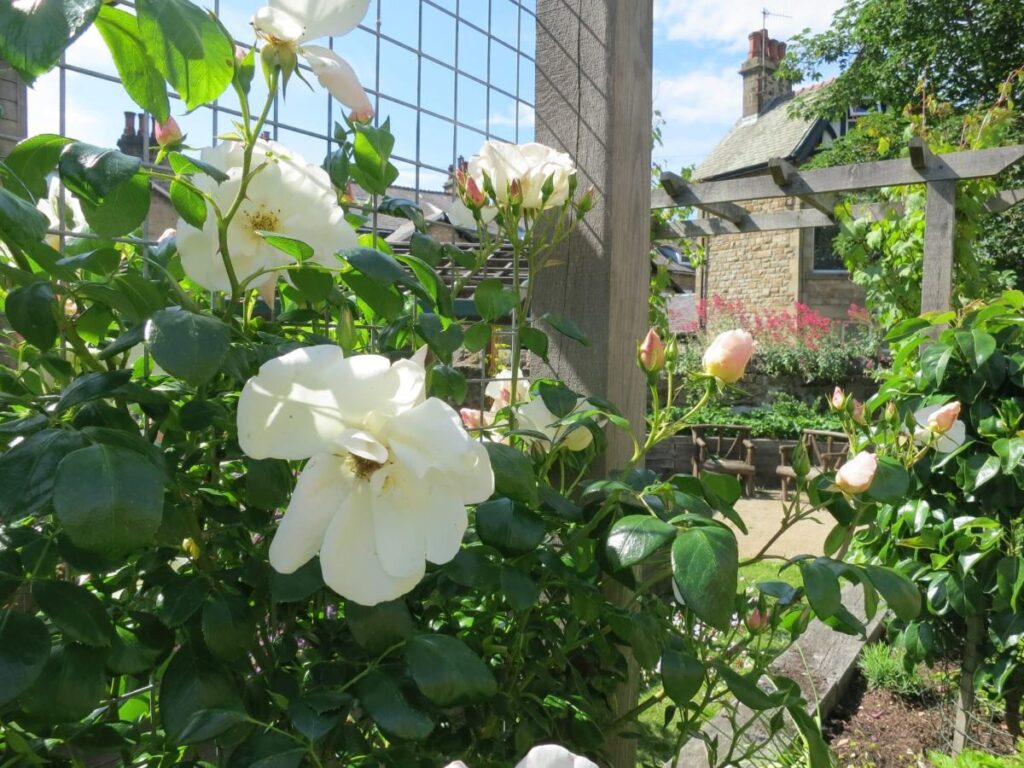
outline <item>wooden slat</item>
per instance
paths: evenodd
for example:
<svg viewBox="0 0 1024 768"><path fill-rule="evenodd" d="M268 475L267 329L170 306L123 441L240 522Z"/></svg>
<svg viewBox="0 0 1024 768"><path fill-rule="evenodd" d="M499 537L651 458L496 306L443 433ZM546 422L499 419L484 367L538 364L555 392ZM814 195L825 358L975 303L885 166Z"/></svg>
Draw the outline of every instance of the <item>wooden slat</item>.
<svg viewBox="0 0 1024 768"><path fill-rule="evenodd" d="M992 213L1001 213L1019 204L1024 201L1024 189L1017 189L1013 190L1006 190L989 199L984 206L986 211Z"/></svg>
<svg viewBox="0 0 1024 768"><path fill-rule="evenodd" d="M946 312L951 306L952 277L955 241L955 214L956 180L944 180L928 184L926 201L924 257L921 290L921 312Z"/></svg>
<svg viewBox="0 0 1024 768"><path fill-rule="evenodd" d="M738 224L748 217L749 213L746 209L734 203L728 202L714 204L704 204L697 206L704 212L734 224ZM665 171L660 178L663 188L672 196L677 189L685 189L687 182L675 173Z"/></svg>
<svg viewBox="0 0 1024 768"><path fill-rule="evenodd" d="M846 192L935 181L988 177L999 173L1024 158L1024 144L1008 147L935 155L931 156L923 169L914 169L909 159L879 161L798 172L785 189L780 188L770 176L763 176L688 184L673 197L663 189L653 190L651 207L656 209L761 199L773 199L782 197Z"/></svg>

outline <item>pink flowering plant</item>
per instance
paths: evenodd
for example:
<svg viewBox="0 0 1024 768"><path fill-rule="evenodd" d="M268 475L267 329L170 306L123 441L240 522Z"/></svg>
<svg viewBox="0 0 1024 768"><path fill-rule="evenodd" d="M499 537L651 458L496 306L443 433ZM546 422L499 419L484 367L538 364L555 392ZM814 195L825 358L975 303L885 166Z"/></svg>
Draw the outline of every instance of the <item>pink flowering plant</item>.
<svg viewBox="0 0 1024 768"><path fill-rule="evenodd" d="M679 348L656 333L635 341L654 396L663 370L670 384L646 424L630 424L597 392L579 392L541 374L551 333L588 343L572 318L533 312L534 281L593 204L571 157L550 147L487 142L456 181L463 226L477 232L472 250L435 241L417 207L386 195L397 175L388 120L377 121L350 64L316 40L353 30L367 12L368 0L272 0L253 16L254 48L238 50L218 19L187 0L138 0L131 9L94 0L4 6L0 36L0 55L28 81L54 66L70 41L95 24L130 97L160 123L154 157L144 159L53 134L28 137L0 163L0 292L6 324L0 357L0 763L5 765L438 766L449 764L549 767L607 764L611 741L635 735L641 713L670 698L675 737L664 758L689 739L704 739L721 764L740 758L744 745L717 743L701 730L712 707L737 715L742 701L776 732L788 717L821 763L824 743L799 688L768 665L817 615L850 632L861 629L834 598L840 576L894 602L911 586L895 572L809 557L796 562L805 584L739 588L739 567L768 557L767 549L740 560L739 482L716 472L660 478L643 466L649 450L691 424L693 413L677 413ZM323 167L260 135L284 87L326 89L348 112ZM743 380L755 345L750 333L736 326L707 344L691 382L706 404ZM189 111L233 92L240 117L214 147L191 148L173 121L169 88ZM464 410L469 386L460 362L481 354L497 369L497 338L511 329L509 356L485 391L486 409ZM843 517L867 490L818 488L784 526L815 510ZM180 219L154 244L142 236L155 184L166 191ZM377 212L406 218L413 228L407 252L393 249L371 225ZM624 466L597 471L609 429L627 432L635 449ZM478 275L496 249L508 246L515 253L513 286ZM630 707L617 702L635 664L660 685ZM924 420L936 442L956 434L945 411ZM455 298L472 291L476 318L457 316ZM255 76L266 80L267 98L250 102ZM71 26L48 23L55 6Z"/></svg>

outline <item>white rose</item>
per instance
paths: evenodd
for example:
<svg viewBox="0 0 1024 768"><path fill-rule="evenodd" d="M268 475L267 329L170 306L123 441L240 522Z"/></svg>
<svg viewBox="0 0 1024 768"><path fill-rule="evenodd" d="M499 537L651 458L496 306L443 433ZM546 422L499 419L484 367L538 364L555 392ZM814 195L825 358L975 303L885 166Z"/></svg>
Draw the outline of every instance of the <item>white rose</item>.
<svg viewBox="0 0 1024 768"><path fill-rule="evenodd" d="M228 228L228 243L232 266L240 283L259 271L289 265L294 259L265 241L258 231L270 231L301 240L313 248L312 260L326 267L340 267L333 254L357 246L357 234L346 221L326 172L276 143L259 141L254 149L252 167L264 166L250 180L244 199ZM176 242L184 270L193 281L210 290L229 291L230 285L220 252L215 213L209 208L203 228L197 229L180 218L177 224ZM227 173L228 179L219 184L206 175L194 177L193 183L212 197L222 212L230 209L241 184L243 151L240 143L228 141L202 151L201 160ZM258 289L273 288L279 273L270 273L252 286Z"/></svg>
<svg viewBox="0 0 1024 768"><path fill-rule="evenodd" d="M570 189L570 178L577 173L572 160L568 155L538 143L518 145L493 140L485 142L478 155L470 160L467 174L474 179L481 189L485 189L484 174L491 180L497 204L508 204L512 182L517 182L521 192L523 207L527 209L547 209L561 206L568 200ZM543 200L543 187L550 176L554 188L547 200Z"/></svg>
<svg viewBox="0 0 1024 768"><path fill-rule="evenodd" d="M426 561L442 565L457 555L468 522L465 505L483 501L493 493L494 478L486 449L463 430L458 413L438 398L425 399L425 373L421 356L392 363L386 357L366 354L346 359L340 347L322 345L298 349L265 363L243 389L238 406L238 436L240 448L252 458L310 459L300 476L289 505L270 546L270 564L281 573L292 573L319 552L325 583L346 598L367 606L397 598L411 590L424 577Z"/></svg>

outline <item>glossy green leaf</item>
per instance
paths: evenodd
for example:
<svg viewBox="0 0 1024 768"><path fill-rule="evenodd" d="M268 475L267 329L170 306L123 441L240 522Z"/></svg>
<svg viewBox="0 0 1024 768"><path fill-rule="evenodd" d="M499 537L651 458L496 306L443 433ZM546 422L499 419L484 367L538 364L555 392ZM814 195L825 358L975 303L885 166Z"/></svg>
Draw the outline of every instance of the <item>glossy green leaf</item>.
<svg viewBox="0 0 1024 768"><path fill-rule="evenodd" d="M542 519L530 510L519 507L509 498L499 498L478 505L476 512L476 531L482 542L509 553L520 554L534 550L544 540L545 528Z"/></svg>
<svg viewBox="0 0 1024 768"><path fill-rule="evenodd" d="M544 321L560 333L588 347L590 343L580 328L570 319L560 314L548 312L542 315L540 319Z"/></svg>
<svg viewBox="0 0 1024 768"><path fill-rule="evenodd" d="M127 552L151 541L162 520L164 487L162 474L153 464L136 452L123 448L98 444L69 453L58 466L53 493L53 505L59 521L72 542L80 548L113 556Z"/></svg>
<svg viewBox="0 0 1024 768"><path fill-rule="evenodd" d="M197 158L187 156L177 151L168 152L167 158L175 174L187 176L198 174L203 174L210 177L219 184L225 181L230 177L222 170Z"/></svg>
<svg viewBox="0 0 1024 768"><path fill-rule="evenodd" d="M99 147L81 142L74 142L65 146L61 153L59 164L61 179L67 188L84 200L96 203L100 202L121 185L131 179L140 170L141 162L139 158L125 154L115 149Z"/></svg>
<svg viewBox="0 0 1024 768"><path fill-rule="evenodd" d="M244 657L255 641L256 633L256 622L254 613L244 599L234 594L222 593L209 596L203 605L201 622L204 643L213 655L224 660L233 661Z"/></svg>
<svg viewBox="0 0 1024 768"><path fill-rule="evenodd" d="M306 754L306 747L294 739L283 733L275 732L258 733L248 739L232 752L226 768L297 768L301 765Z"/></svg>
<svg viewBox="0 0 1024 768"><path fill-rule="evenodd" d="M458 323L451 323L445 329L439 316L432 313L423 313L417 318L416 328L420 335L427 343L431 350L445 363L451 363L452 357L462 344L463 340L463 332Z"/></svg>
<svg viewBox="0 0 1024 768"><path fill-rule="evenodd" d="M910 478L905 468L897 461L889 457L879 457L876 472L870 487L866 493L871 498L879 501L893 503L904 499L909 488Z"/></svg>
<svg viewBox="0 0 1024 768"><path fill-rule="evenodd" d="M55 317L59 309L51 284L41 281L12 289L7 297L4 312L12 328L29 342L41 350L46 350L52 347L58 336L59 330Z"/></svg>
<svg viewBox="0 0 1024 768"><path fill-rule="evenodd" d="M49 226L49 219L32 204L4 188L0 188L0 239L18 248L27 248L44 237Z"/></svg>
<svg viewBox="0 0 1024 768"><path fill-rule="evenodd" d="M886 601L889 607L901 621L910 622L917 617L921 608L921 595L917 587L906 576L892 569L866 564L865 569L871 582Z"/></svg>
<svg viewBox="0 0 1024 768"><path fill-rule="evenodd" d="M641 562L652 554L668 544L674 539L678 531L676 527L668 524L655 517L647 515L632 515L621 518L614 523L609 531L606 546L608 559L613 568L618 569L632 566Z"/></svg>
<svg viewBox="0 0 1024 768"><path fill-rule="evenodd" d="M841 608L841 592L838 580L833 570L823 558L818 560L802 561L799 565L806 594L811 607L819 618L827 618L835 615Z"/></svg>
<svg viewBox="0 0 1024 768"><path fill-rule="evenodd" d="M85 31L95 18L102 0L37 0L31 3L0 2L0 58L5 59L30 86L39 75L48 71L56 65L66 47Z"/></svg>
<svg viewBox="0 0 1024 768"><path fill-rule="evenodd" d="M66 639L82 643L86 645L105 648L110 646L114 635L114 628L101 600L84 587L65 581L35 580L32 584L32 596L40 608L62 632Z"/></svg>
<svg viewBox="0 0 1024 768"><path fill-rule="evenodd" d="M496 322L509 316L518 304L517 297L515 292L504 287L503 283L497 278L489 278L480 282L476 287L474 294L474 303L478 313L483 320L490 322Z"/></svg>
<svg viewBox="0 0 1024 768"><path fill-rule="evenodd" d="M64 390L56 406L57 413L61 413L69 409L87 402L109 396L129 381L131 377L131 372L127 370L116 370L85 373L72 381Z"/></svg>
<svg viewBox="0 0 1024 768"><path fill-rule="evenodd" d="M2 610L0 614L0 707L14 700L30 687L40 676L50 655L50 636L42 621L31 615L10 610Z"/></svg>
<svg viewBox="0 0 1024 768"><path fill-rule="evenodd" d="M224 323L214 318L174 308L156 311L146 324L145 335L147 346L157 364L170 374L182 379L195 386L206 383L219 372L229 348L230 331Z"/></svg>
<svg viewBox="0 0 1024 768"><path fill-rule="evenodd" d="M528 610L536 605L540 595L540 588L530 576L518 569L510 566L503 566L500 571L499 578L501 590L512 609L518 611Z"/></svg>
<svg viewBox="0 0 1024 768"><path fill-rule="evenodd" d="M33 685L21 697L22 708L33 718L50 723L71 723L81 720L98 707L102 699L108 695L106 676L104 670L104 656L102 651L74 643L70 643L52 649L42 673Z"/></svg>
<svg viewBox="0 0 1024 768"><path fill-rule="evenodd" d="M188 646L184 646L177 651L166 668L159 684L158 711L164 728L172 743L185 744L207 741L232 727L244 711L238 692L224 669Z"/></svg>
<svg viewBox="0 0 1024 768"><path fill-rule="evenodd" d="M496 443L486 443L485 447L488 452L495 477L495 493L526 503L530 507L536 506L538 498L537 483L532 464L524 454L512 447Z"/></svg>
<svg viewBox="0 0 1024 768"><path fill-rule="evenodd" d="M140 33L136 17L111 5L103 5L96 21L96 26L107 46L126 92L143 110L149 113L159 122L166 122L170 113L169 101L164 79L147 51Z"/></svg>
<svg viewBox="0 0 1024 768"><path fill-rule="evenodd" d="M374 671L362 679L356 686L356 691L363 708L384 733L395 738L416 741L424 740L432 732L434 725L428 716L410 705L393 679L382 672Z"/></svg>
<svg viewBox="0 0 1024 768"><path fill-rule="evenodd" d="M189 110L213 101L223 93L234 77L234 43L221 25L213 16L187 0L138 0L136 5L140 35L158 70L180 96Z"/></svg>
<svg viewBox="0 0 1024 768"><path fill-rule="evenodd" d="M549 341L547 334L541 328L527 327L522 329L520 336L520 341L523 347L542 359L546 361L548 357Z"/></svg>
<svg viewBox="0 0 1024 768"><path fill-rule="evenodd" d="M738 548L734 534L729 530L715 526L702 526L683 530L679 533L672 547L672 568L675 585L684 603L698 618L718 629L727 629L731 623L738 579Z"/></svg>
<svg viewBox="0 0 1024 768"><path fill-rule="evenodd" d="M834 764L830 751L822 736L821 729L817 721L806 712L802 703L788 707L789 713L800 733L806 750L807 768L831 768Z"/></svg>
<svg viewBox="0 0 1024 768"><path fill-rule="evenodd" d="M345 610L345 618L353 637L359 645L372 653L380 653L392 646L412 636L415 630L415 624L404 600L399 599L381 603L371 607L363 606L353 602L347 604Z"/></svg>
<svg viewBox="0 0 1024 768"><path fill-rule="evenodd" d="M445 364L436 364L428 370L427 379L427 391L430 396L440 398L457 406L465 401L468 391L468 384L464 375L461 371L453 366Z"/></svg>
<svg viewBox="0 0 1024 768"><path fill-rule="evenodd" d="M410 639L406 646L406 661L414 681L421 692L437 705L445 707L485 700L497 693L497 683L491 671L467 645L457 638L440 634L421 634Z"/></svg>
<svg viewBox="0 0 1024 768"><path fill-rule="evenodd" d="M725 683L731 693L742 703L754 710L766 710L778 705L775 700L758 686L757 681L732 670L728 665L717 660L714 665L718 675Z"/></svg>
<svg viewBox="0 0 1024 768"><path fill-rule="evenodd" d="M267 231L260 231L256 233L261 237L270 245L293 258L300 263L304 262L310 259L314 256L314 251L312 247L300 239Z"/></svg>
<svg viewBox="0 0 1024 768"><path fill-rule="evenodd" d="M667 648L662 654L661 663L661 676L665 692L678 706L682 707L689 703L702 687L705 681L705 670L697 659L684 653Z"/></svg>
<svg viewBox="0 0 1024 768"><path fill-rule="evenodd" d="M54 134L37 134L18 143L3 160L5 164L36 199L47 197L49 192L49 175L56 167L64 146L74 140Z"/></svg>
<svg viewBox="0 0 1024 768"><path fill-rule="evenodd" d="M0 495L0 518L9 519L36 514L50 503L52 497L57 467L65 456L86 446L87 442L83 436L75 432L56 429L46 429L30 436L0 457L0 488L6 489Z"/></svg>
<svg viewBox="0 0 1024 768"><path fill-rule="evenodd" d="M188 224L197 229L203 229L208 213L206 202L202 196L186 184L175 180L170 183L170 198L175 210Z"/></svg>
<svg viewBox="0 0 1024 768"><path fill-rule="evenodd" d="M490 342L491 336L491 325L481 322L473 325L466 329L464 336L464 347L469 352L477 352L483 349Z"/></svg>

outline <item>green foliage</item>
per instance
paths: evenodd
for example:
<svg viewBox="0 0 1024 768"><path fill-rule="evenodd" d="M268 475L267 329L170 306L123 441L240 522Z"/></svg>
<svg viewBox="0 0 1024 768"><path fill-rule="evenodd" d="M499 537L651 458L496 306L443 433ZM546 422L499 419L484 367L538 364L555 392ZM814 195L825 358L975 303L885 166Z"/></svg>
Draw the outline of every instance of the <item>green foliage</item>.
<svg viewBox="0 0 1024 768"><path fill-rule="evenodd" d="M836 414L824 408L823 401L819 401L817 406L811 406L796 398L782 393L776 393L769 404L747 409L732 408L720 405L707 406L696 413L694 419L702 424L725 425L731 424L749 427L754 438L782 439L797 439L804 429L842 431L842 422Z"/></svg>
<svg viewBox="0 0 1024 768"><path fill-rule="evenodd" d="M880 642L866 645L858 660L858 666L870 689L882 689L904 697L918 697L923 691L925 682L913 664L907 664L903 648Z"/></svg>
<svg viewBox="0 0 1024 768"><path fill-rule="evenodd" d="M1020 322L1024 293L1008 292L988 305L977 303L958 316L903 322L888 335L894 349L894 370L864 407L869 419L853 436L856 449L871 444L888 467L907 467L900 486L884 498L875 494L875 487L855 505L861 524L853 543L860 556L894 568L911 577L924 598L925 610L915 619L897 616L894 643L905 649L908 663L929 662L943 655L960 655L968 671L978 688L1000 701L1018 696L1024 681L1020 668L1019 645L1024 632L1020 619L1024 605L1024 571L1020 548L1024 538L1020 513L1024 498L1024 329ZM913 440L907 434L921 429L912 415L925 405L960 402L959 418L967 438L958 448L925 442L926 431ZM933 342L923 343L932 324L948 323ZM978 637L969 629L980 622Z"/></svg>
<svg viewBox="0 0 1024 768"><path fill-rule="evenodd" d="M930 765L934 768L1024 768L1024 753L1013 756L1000 756L976 750L970 749L955 756L949 756L931 752L928 757Z"/></svg>

